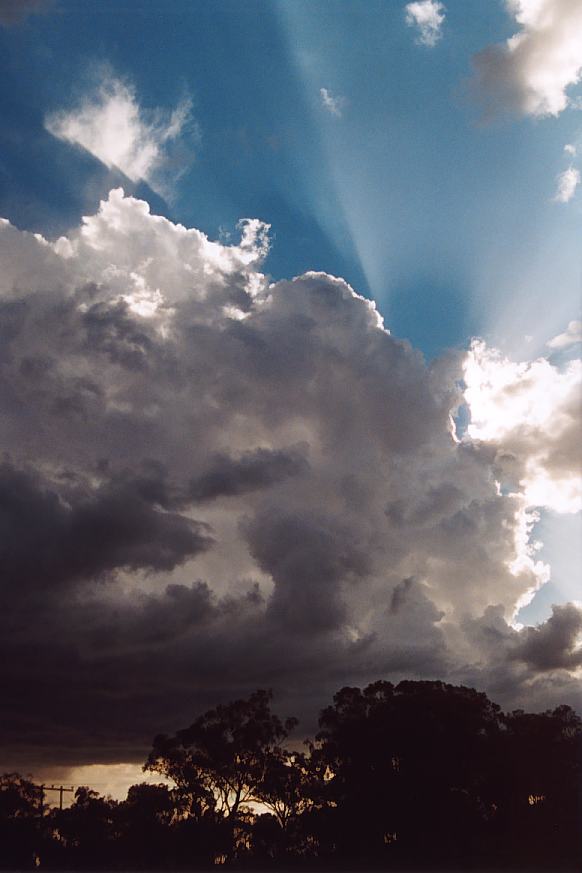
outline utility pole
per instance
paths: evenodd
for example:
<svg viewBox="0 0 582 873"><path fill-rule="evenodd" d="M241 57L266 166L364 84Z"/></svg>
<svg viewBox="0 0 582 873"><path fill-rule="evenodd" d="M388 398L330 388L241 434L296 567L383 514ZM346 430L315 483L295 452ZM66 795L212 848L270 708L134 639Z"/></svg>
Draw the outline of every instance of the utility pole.
<svg viewBox="0 0 582 873"><path fill-rule="evenodd" d="M41 784L33 786L40 791L40 815L43 816L44 810L44 805L45 793L48 791L59 791L59 810L63 809L64 792L70 792L74 793L74 787L66 787L62 785L58 786Z"/></svg>

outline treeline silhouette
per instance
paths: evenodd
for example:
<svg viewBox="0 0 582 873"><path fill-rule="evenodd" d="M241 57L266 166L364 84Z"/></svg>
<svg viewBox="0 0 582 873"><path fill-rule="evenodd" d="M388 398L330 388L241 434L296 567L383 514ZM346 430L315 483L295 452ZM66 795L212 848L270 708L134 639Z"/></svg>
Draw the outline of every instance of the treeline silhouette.
<svg viewBox="0 0 582 873"><path fill-rule="evenodd" d="M536 715L518 710L507 714L480 692L435 681L404 681L396 686L382 680L363 689L344 687L320 716L319 733L298 752L285 743L297 720L282 721L271 710L271 693L262 691L206 713L172 736L158 735L143 769L170 779L172 784L134 784L122 803L84 787L78 788L72 805L67 809L43 808L38 788L17 774L6 774L0 781L0 864L3 869L203 869L219 864L242 868L475 869L580 870L582 857L582 721L568 705Z"/></svg>

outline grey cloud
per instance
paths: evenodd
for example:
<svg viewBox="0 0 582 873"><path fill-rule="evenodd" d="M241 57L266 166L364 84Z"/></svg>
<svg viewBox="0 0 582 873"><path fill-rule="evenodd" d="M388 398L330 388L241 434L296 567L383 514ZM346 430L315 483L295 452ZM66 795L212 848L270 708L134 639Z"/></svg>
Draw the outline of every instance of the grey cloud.
<svg viewBox="0 0 582 873"><path fill-rule="evenodd" d="M127 304L121 300L113 304L102 302L94 303L82 317L82 324L86 333L86 342L89 349L107 356L112 363L116 363L129 369L143 369L148 367L154 343L144 330L140 330L134 319L129 317Z"/></svg>
<svg viewBox="0 0 582 873"><path fill-rule="evenodd" d="M414 583L414 577L409 577L396 585L392 593L390 604L390 613L397 614L405 603L411 588Z"/></svg>
<svg viewBox="0 0 582 873"><path fill-rule="evenodd" d="M582 609L571 602L563 605L553 605L552 615L543 623L534 627L526 627L520 634L519 642L512 653L512 657L523 661L534 669L545 671L559 669L574 669L582 664Z"/></svg>
<svg viewBox="0 0 582 873"><path fill-rule="evenodd" d="M528 563L515 575L507 567L516 555L517 499L499 494L495 484L498 446L452 440L448 415L458 401L462 358L453 354L428 367L417 352L385 331L371 303L356 295L344 281L319 273L271 284L259 271L263 230L250 224L245 245L226 247L150 213L145 205L114 190L97 214L54 246L0 224L0 419L7 460L0 469L0 543L6 569L0 619L1 687L10 715L2 729L8 764L20 756L78 761L139 759L156 731L173 731L200 709L260 687L273 687L283 705L308 719L338 685L405 676L474 681L484 690L497 689L502 703L535 687L540 701L555 694L543 678L554 676L528 648L528 663L513 656L522 640L507 623L519 598L540 581Z"/></svg>
<svg viewBox="0 0 582 873"><path fill-rule="evenodd" d="M582 629L582 611L578 605L571 603L552 606L552 614L548 619L533 627L516 628L508 623L501 605L491 605L478 617L464 620L463 631L471 650L471 656L463 668L455 667L452 673L475 685L487 686L507 708L528 707L540 709L559 705L563 699L568 699L575 708L582 706L582 690L575 672L582 662L580 650L580 633Z"/></svg>
<svg viewBox="0 0 582 873"><path fill-rule="evenodd" d="M171 585L157 594L113 593L107 598L87 596L36 607L35 647L30 646L29 614L25 608L0 617L0 679L7 716L0 723L1 764L24 762L29 766L43 762L49 754L51 763L142 760L155 733L185 723L193 714L222 700L248 693L260 684L277 688L277 705L289 707L302 718L301 731L312 731L323 696L333 693L341 682L360 682L371 673L394 676L413 675L429 670L439 672L443 662L442 641L424 638L421 645L384 644L373 636L355 643L328 627L308 636L283 629L276 617L265 613L265 604L254 588L242 589L236 597L218 599L204 583Z"/></svg>
<svg viewBox="0 0 582 873"><path fill-rule="evenodd" d="M48 0L0 0L0 24L9 25L17 23L25 18L30 14L41 10L48 5Z"/></svg>
<svg viewBox="0 0 582 873"><path fill-rule="evenodd" d="M474 70L474 77L470 84L470 88L477 99L484 105L487 118L509 111L518 113L523 111L523 100L522 85L514 69L514 59L509 53L505 45L492 45L473 55L472 62Z"/></svg>
<svg viewBox="0 0 582 873"><path fill-rule="evenodd" d="M579 36L582 25L582 8L577 0L542 0L538 3L514 3L507 0L508 10L516 20L516 33L503 43L489 46L472 57L474 74L469 84L471 91L483 106L488 117L509 111L524 115L543 116L560 114L568 105L567 88L579 82L582 69L582 40Z"/></svg>
<svg viewBox="0 0 582 873"><path fill-rule="evenodd" d="M205 525L175 513L161 511L156 505L155 495L131 480L109 481L93 489L80 482L64 483L60 495L55 487L44 482L38 473L17 469L8 460L0 466L0 536L4 584L17 591L22 586L44 588L78 579L95 577L123 568L129 569L170 570L187 559L208 548L213 541Z"/></svg>
<svg viewBox="0 0 582 873"><path fill-rule="evenodd" d="M273 577L275 588L269 606L270 615L283 625L300 633L312 633L341 626L345 622L346 610L342 597L341 583L345 580L363 578L371 569L368 553L364 543L358 543L352 532L342 522L328 516L315 516L307 511L292 514L272 509L263 512L245 526L251 552L261 568Z"/></svg>
<svg viewBox="0 0 582 873"><path fill-rule="evenodd" d="M299 447L286 450L274 450L259 448L243 453L238 459L222 454L215 455L207 469L197 477L192 479L188 487L189 494L194 501L205 501L223 497L232 497L267 488L290 477L306 473L309 467L307 459Z"/></svg>

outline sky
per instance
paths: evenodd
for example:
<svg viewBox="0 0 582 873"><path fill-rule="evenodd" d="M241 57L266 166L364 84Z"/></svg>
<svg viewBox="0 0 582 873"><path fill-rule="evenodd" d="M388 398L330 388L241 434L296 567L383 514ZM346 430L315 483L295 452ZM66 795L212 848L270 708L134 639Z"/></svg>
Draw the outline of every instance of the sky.
<svg viewBox="0 0 582 873"><path fill-rule="evenodd" d="M581 337L582 0L340 0L99 1L0 0L0 434L0 505L2 693L10 716L3 728L4 768L88 780L108 786L127 784L155 733L184 726L205 708L264 687L310 731L317 711L340 686L410 676L474 685L507 708L582 705Z"/></svg>

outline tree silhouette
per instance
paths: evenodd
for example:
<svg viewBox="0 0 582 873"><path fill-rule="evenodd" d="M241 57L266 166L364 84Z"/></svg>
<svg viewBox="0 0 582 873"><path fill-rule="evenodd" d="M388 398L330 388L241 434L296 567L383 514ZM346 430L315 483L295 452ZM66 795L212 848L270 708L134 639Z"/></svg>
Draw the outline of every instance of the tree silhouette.
<svg viewBox="0 0 582 873"><path fill-rule="evenodd" d="M76 789L74 802L70 808L54 812L51 823L58 834L60 842L79 866L107 866L117 834L117 817L118 803L109 797L103 797L87 786L82 786Z"/></svg>
<svg viewBox="0 0 582 873"><path fill-rule="evenodd" d="M519 855L531 864L544 862L549 868L567 865L574 859L582 859L582 720L569 706L561 706L551 711L533 714L518 710L502 716L503 730L493 758L490 778L498 803L495 837L503 855L509 858Z"/></svg>
<svg viewBox="0 0 582 873"><path fill-rule="evenodd" d="M277 747L266 757L263 775L255 790L255 799L269 809L282 829L286 830L291 822L313 807L316 802L315 786L317 782L317 775L308 756L299 752L291 752Z"/></svg>
<svg viewBox="0 0 582 873"><path fill-rule="evenodd" d="M4 867L13 868L25 867L31 864L39 846L38 820L42 812L42 800L40 791L34 784L17 773L8 773L0 777L0 840L2 863Z"/></svg>
<svg viewBox="0 0 582 873"><path fill-rule="evenodd" d="M217 864L250 868L397 869L574 871L582 858L582 719L566 705L544 713L503 712L481 692L436 681L377 682L363 689L343 687L320 715L319 732L302 753L283 745L296 720L283 721L271 711L271 693L258 690L247 699L216 707L173 736L157 736L144 768L170 779L173 785L132 785L124 802L116 802L85 787L78 789L70 809L41 809L39 788L15 773L0 778L0 868L31 870L39 860L44 869L206 869Z"/></svg>
<svg viewBox="0 0 582 873"><path fill-rule="evenodd" d="M161 774L173 780L180 791L191 799L192 807L197 811L215 810L228 818L235 818L241 808L253 801L260 801L260 787L264 782L269 763L283 754L280 745L297 721L289 718L284 724L270 709L271 692L258 690L246 700L238 700L226 705L221 705L197 718L190 727L179 731L172 737L158 735L154 740L153 748L143 769Z"/></svg>
<svg viewBox="0 0 582 873"><path fill-rule="evenodd" d="M405 681L395 687L389 682L377 682L364 689L344 688L334 698L334 705L323 710L313 755L327 771L327 793L335 809L335 828L343 854L354 858L403 857L423 861L428 857L447 865L459 857L475 856L481 849L484 825L492 808L487 786L492 740L500 731L499 708L484 695L468 688L456 687L439 682L419 682Z"/></svg>
<svg viewBox="0 0 582 873"><path fill-rule="evenodd" d="M40 788L17 773L7 773L0 777L0 820L4 821L28 818L40 815L42 801Z"/></svg>
<svg viewBox="0 0 582 873"><path fill-rule="evenodd" d="M122 844L121 854L128 864L161 866L171 849L171 834L170 827L180 812L178 798L165 784L156 785L141 783L130 787L126 801L119 806L117 820L119 838Z"/></svg>

